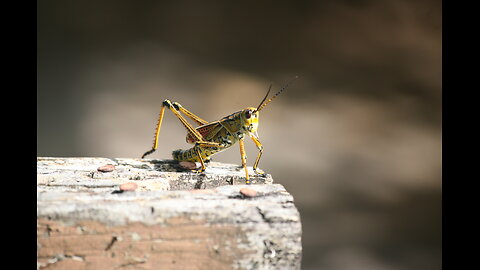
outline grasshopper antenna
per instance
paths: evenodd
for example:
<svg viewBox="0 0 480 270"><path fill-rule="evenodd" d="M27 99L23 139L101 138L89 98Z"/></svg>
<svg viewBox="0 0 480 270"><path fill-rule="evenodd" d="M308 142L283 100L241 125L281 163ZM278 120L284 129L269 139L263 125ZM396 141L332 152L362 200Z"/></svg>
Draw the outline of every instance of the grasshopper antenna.
<svg viewBox="0 0 480 270"><path fill-rule="evenodd" d="M294 81L299 78L298 74L297 76L286 84L274 95L267 101L264 103L270 91L272 85L270 85L269 89L266 96L265 97L257 108L257 112L264 108L264 107L280 94Z"/></svg>
<svg viewBox="0 0 480 270"><path fill-rule="evenodd" d="M270 92L272 85L272 83L271 83L268 90L266 95L257 107L258 108L260 108L264 102L267 98ZM259 109L257 109L258 112Z"/></svg>

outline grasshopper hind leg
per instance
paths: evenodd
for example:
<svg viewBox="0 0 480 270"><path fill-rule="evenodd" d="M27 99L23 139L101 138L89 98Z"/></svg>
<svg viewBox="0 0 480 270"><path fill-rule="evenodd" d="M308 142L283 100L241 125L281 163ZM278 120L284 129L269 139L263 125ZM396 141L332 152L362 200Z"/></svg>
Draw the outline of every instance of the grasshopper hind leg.
<svg viewBox="0 0 480 270"><path fill-rule="evenodd" d="M187 110L183 106L176 102L172 102L166 98L162 103L160 112L155 132L153 145L151 149L144 153L141 158L145 158L145 156L149 155L156 151L158 147L158 140L160 132L165 110L167 108L172 111L175 115L180 121L186 129L188 133L192 135L198 141L203 142L203 136L189 123L185 119L180 113L180 112L184 114L191 119L197 123L197 124L202 125L208 124L208 122L204 120Z"/></svg>
<svg viewBox="0 0 480 270"><path fill-rule="evenodd" d="M145 158L145 156L149 155L156 151L156 149L152 149L148 151L143 154L141 158L143 158L141 159Z"/></svg>

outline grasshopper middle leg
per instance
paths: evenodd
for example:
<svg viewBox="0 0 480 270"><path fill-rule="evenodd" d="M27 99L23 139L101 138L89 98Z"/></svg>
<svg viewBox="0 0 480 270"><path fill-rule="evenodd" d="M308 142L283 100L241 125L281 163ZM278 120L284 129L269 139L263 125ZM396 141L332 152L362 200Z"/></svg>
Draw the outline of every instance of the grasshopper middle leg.
<svg viewBox="0 0 480 270"><path fill-rule="evenodd" d="M249 175L246 160L246 154L244 144L244 140L243 138L239 140L240 151L241 157L242 167L244 168L246 175L246 184L250 184Z"/></svg>

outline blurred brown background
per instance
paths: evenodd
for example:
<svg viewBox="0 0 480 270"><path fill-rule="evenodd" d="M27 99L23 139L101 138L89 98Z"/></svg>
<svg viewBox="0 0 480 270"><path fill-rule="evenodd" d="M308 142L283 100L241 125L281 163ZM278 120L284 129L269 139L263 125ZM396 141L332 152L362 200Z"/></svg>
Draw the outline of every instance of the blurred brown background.
<svg viewBox="0 0 480 270"><path fill-rule="evenodd" d="M60 1L38 1L37 128L37 156L89 156L138 158L150 148L161 102L166 98L176 101L206 120L215 120L248 106L257 106L272 81L275 91L297 74L301 78L261 112L259 134L265 149L260 166L293 194L302 217L303 229L303 269L441 269L441 1L386 0L296 1ZM186 132L172 114L165 115L158 151L149 157L160 159L170 158L171 149L191 147L184 142ZM215 161L241 164L238 148L234 147L213 157ZM258 151L249 140L247 144L248 163L252 165Z"/></svg>

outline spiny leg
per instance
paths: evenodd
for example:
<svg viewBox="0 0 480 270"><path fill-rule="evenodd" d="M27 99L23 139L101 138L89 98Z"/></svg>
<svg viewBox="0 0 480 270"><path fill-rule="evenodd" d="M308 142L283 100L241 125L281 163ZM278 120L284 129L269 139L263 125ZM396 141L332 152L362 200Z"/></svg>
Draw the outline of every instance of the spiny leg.
<svg viewBox="0 0 480 270"><path fill-rule="evenodd" d="M257 147L259 151L259 152L253 167L254 172L257 173L257 174L265 177L266 175L266 173L259 169L258 169L258 164L263 152L263 146L259 140L258 138L258 134L249 133L249 135L250 137ZM259 170L261 171L259 172L258 170Z"/></svg>
<svg viewBox="0 0 480 270"><path fill-rule="evenodd" d="M239 140L240 152L241 156L242 166L244 168L246 175L246 184L250 184L249 175L247 166L246 161L246 156L244 144L244 140L243 138Z"/></svg>
<svg viewBox="0 0 480 270"><path fill-rule="evenodd" d="M158 145L158 139L160 131L161 126L163 119L165 108L165 102L163 102L161 108L159 116L159 120L158 120L154 138L154 142L151 150L148 151L143 154L141 158L143 159L146 156L152 153L157 149Z"/></svg>
<svg viewBox="0 0 480 270"><path fill-rule="evenodd" d="M175 102L173 103L167 99L162 103L162 107L160 113L154 140L154 143L151 150L148 151L142 155L142 158L152 153L157 149L158 145L158 138L163 118L165 107L169 108L177 117L192 136L195 137L195 140L200 143L207 143L212 146L218 146L221 144L210 142L205 142L203 136L194 128L189 124L186 120L177 110L177 108L182 110L188 112L190 117L198 123L202 123L207 121L201 119L182 107L181 105ZM196 118L192 118L193 115Z"/></svg>
<svg viewBox="0 0 480 270"><path fill-rule="evenodd" d="M205 141L202 135L186 121L186 119L178 112L174 106L170 106L169 109L174 113L184 126L191 135L195 138L195 142L199 144L202 144L202 146L207 145L211 147L219 147L220 145L219 143L213 142Z"/></svg>
<svg viewBox="0 0 480 270"><path fill-rule="evenodd" d="M222 147L219 143L207 141L204 140L203 136L199 131L192 127L178 111L179 110L184 113L193 120L199 124L203 125L204 124L208 124L208 122L202 119L190 112L184 108L178 103L177 102L173 102L169 108L170 108L173 113L174 113L184 126L187 130L189 134L193 136L195 139L196 144L201 146L204 147Z"/></svg>
<svg viewBox="0 0 480 270"><path fill-rule="evenodd" d="M200 125L204 125L210 123L202 119L186 109L180 104L176 102L173 102L172 104L175 108L183 113L198 124Z"/></svg>

